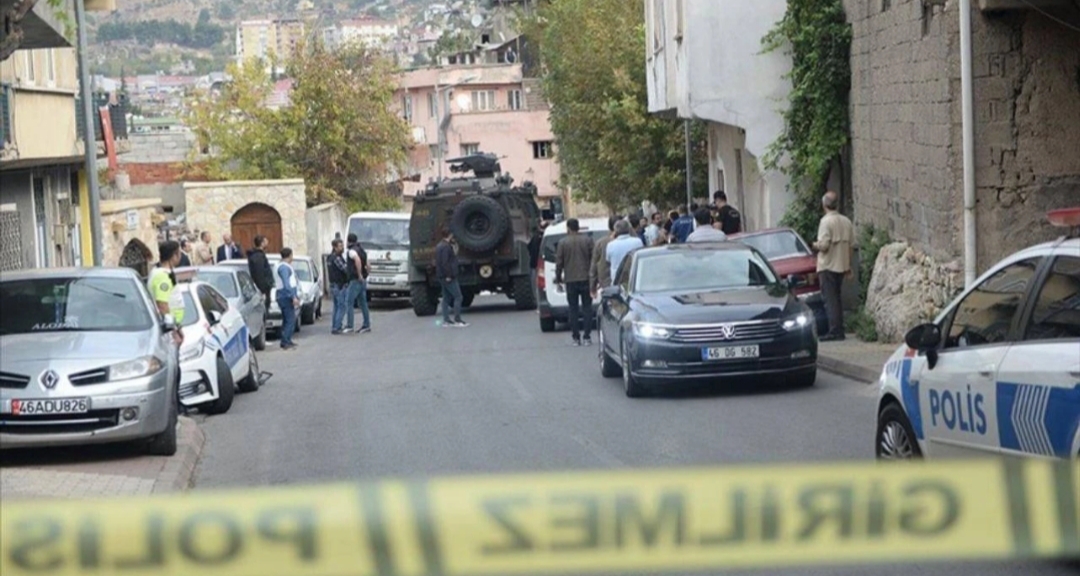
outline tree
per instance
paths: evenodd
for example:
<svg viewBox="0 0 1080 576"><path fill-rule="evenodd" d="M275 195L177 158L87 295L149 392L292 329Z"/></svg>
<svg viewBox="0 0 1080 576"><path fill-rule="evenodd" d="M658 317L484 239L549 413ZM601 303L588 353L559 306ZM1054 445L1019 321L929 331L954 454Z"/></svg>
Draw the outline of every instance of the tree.
<svg viewBox="0 0 1080 576"><path fill-rule="evenodd" d="M685 203L685 143L683 122L652 116L647 111L646 67L642 56L646 51L644 8L641 0L562 0L541 3L531 16L522 16L525 35L539 40L543 91L551 106L551 121L564 183L586 200L604 203L613 211L649 199L660 205ZM707 196L707 165L703 124L695 123L693 132L694 190L696 197Z"/></svg>
<svg viewBox="0 0 1080 576"><path fill-rule="evenodd" d="M216 12L219 20L228 22L234 20L236 17L236 13L231 0L223 0L216 5Z"/></svg>
<svg viewBox="0 0 1080 576"><path fill-rule="evenodd" d="M287 66L287 75L293 82L290 104L274 111L264 106L274 87L261 62L250 61L242 66L230 66L231 81L220 95L198 93L188 105L187 122L195 131L202 147L209 147L214 152L207 166L209 177L231 179L272 179L301 177L306 181L309 204L341 199L351 210L382 209L393 206L397 200L386 193L387 185L404 166L411 143L408 126L392 109L395 86L392 62L362 46L352 46L333 53L318 43L300 49Z"/></svg>

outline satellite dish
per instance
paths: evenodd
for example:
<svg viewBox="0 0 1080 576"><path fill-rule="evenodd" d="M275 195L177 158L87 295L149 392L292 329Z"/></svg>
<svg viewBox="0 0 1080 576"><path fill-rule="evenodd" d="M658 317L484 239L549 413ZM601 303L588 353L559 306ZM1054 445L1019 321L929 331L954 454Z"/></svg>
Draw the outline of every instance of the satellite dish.
<svg viewBox="0 0 1080 576"><path fill-rule="evenodd" d="M471 18L470 22L473 27L479 27L483 22L483 16L479 14L474 14Z"/></svg>

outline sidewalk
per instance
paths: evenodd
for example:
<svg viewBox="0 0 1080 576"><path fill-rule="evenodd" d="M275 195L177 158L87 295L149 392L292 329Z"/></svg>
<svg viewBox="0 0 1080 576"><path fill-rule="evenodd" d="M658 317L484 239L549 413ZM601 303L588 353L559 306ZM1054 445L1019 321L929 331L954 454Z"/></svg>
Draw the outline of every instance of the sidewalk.
<svg viewBox="0 0 1080 576"><path fill-rule="evenodd" d="M205 442L205 436L193 419L181 416L179 425L178 452L172 457L142 456L129 447L108 445L7 452L0 457L0 501L23 499L76 499L115 496L135 496L187 490L193 482L195 470Z"/></svg>
<svg viewBox="0 0 1080 576"><path fill-rule="evenodd" d="M898 344L888 344L864 342L860 340L853 334L848 334L845 340L840 342L820 342L819 347L818 366L822 369L863 383L872 384L876 383L884 365L890 356L897 350Z"/></svg>

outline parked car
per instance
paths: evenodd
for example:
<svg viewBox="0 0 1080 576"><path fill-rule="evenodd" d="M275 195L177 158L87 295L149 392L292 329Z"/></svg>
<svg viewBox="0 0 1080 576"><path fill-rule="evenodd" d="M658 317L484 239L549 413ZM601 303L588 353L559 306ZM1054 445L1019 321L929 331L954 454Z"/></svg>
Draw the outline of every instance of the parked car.
<svg viewBox="0 0 1080 576"><path fill-rule="evenodd" d="M880 377L875 453L880 458L952 457L971 454L1071 458L1080 457L1080 208L1051 212L1051 223L1077 228L1070 236L1024 249L995 264L947 306L933 322L914 327L884 367Z"/></svg>
<svg viewBox="0 0 1080 576"><path fill-rule="evenodd" d="M231 408L237 387L241 392L255 392L260 388L261 376L256 355L250 344L249 330L240 312L211 284L201 279L178 283L177 289L182 296L184 304L183 320L180 324L185 339L179 353L181 369L180 399L185 406L198 408L210 414L225 413Z"/></svg>
<svg viewBox="0 0 1080 576"><path fill-rule="evenodd" d="M265 317L265 328L268 333L275 333L279 332L282 326L283 318L282 313L278 305L276 297L276 288L272 288L270 294L270 302ZM231 259L218 264L218 266L226 266L244 270L248 270L248 264L246 260L240 259ZM274 267L280 262L280 256L277 254L268 254L267 257L271 266ZM302 308L303 302L295 308L298 320L296 330L300 331ZM294 269L296 269L296 263L299 257L294 257ZM297 268L297 275L299 279L300 273Z"/></svg>
<svg viewBox="0 0 1080 576"><path fill-rule="evenodd" d="M178 352L171 332L176 329L172 316L161 317L146 287L132 270L124 268L82 268L3 272L0 281L0 448L70 445L144 440L147 453L172 456L177 450L177 388L180 378Z"/></svg>
<svg viewBox="0 0 1080 576"><path fill-rule="evenodd" d="M292 264L299 284L301 305L298 324L309 325L314 324L317 318L321 317L323 289L320 280L319 268L315 260L307 256L294 256ZM280 255L269 255L271 265L276 265L280 260Z"/></svg>
<svg viewBox="0 0 1080 576"><path fill-rule="evenodd" d="M788 279L794 277L794 292L797 297L808 305L814 313L816 328L821 335L829 332L827 315L825 311L817 269L817 258L806 241L795 230L788 228L772 228L753 232L730 235L728 239L753 247L764 255L777 273L783 278Z"/></svg>
<svg viewBox="0 0 1080 576"><path fill-rule="evenodd" d="M246 324L253 348L258 351L264 350L266 345L266 336L265 321L267 312L263 295L258 290L248 270L237 266L202 266L191 269L177 269L175 273L179 280L194 277L211 285L226 298L229 304L239 312Z"/></svg>
<svg viewBox="0 0 1080 576"><path fill-rule="evenodd" d="M545 229L541 243L541 260L537 268L537 287L539 294L538 310L541 332L550 332L555 330L557 322L564 323L569 322L569 313L568 300L565 291L558 290L554 282L557 244L567 235L566 222L560 222L550 225ZM588 218L580 220L580 233L589 236L594 242L610 233L607 218ZM594 314L599 304L597 300L589 313Z"/></svg>
<svg viewBox="0 0 1080 576"><path fill-rule="evenodd" d="M818 343L810 310L792 294L792 287L773 270L764 256L754 249L734 242L688 243L637 249L629 254L618 269L614 285L603 290L599 312L600 362L603 377L622 376L627 397L643 396L647 388L686 382L745 376L778 376L799 386L811 386L815 383Z"/></svg>

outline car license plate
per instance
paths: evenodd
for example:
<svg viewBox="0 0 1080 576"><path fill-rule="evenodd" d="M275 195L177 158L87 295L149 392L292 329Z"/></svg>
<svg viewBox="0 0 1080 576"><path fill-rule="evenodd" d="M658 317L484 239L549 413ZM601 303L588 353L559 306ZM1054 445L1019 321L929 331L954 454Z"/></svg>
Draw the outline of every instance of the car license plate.
<svg viewBox="0 0 1080 576"><path fill-rule="evenodd" d="M375 277L369 278L369 282L373 284L381 284L383 285L394 284L394 278Z"/></svg>
<svg viewBox="0 0 1080 576"><path fill-rule="evenodd" d="M745 346L719 347L702 348L702 356L703 360L732 360L754 358L759 358L759 345L747 345Z"/></svg>
<svg viewBox="0 0 1080 576"><path fill-rule="evenodd" d="M89 398L58 398L56 399L24 400L16 399L11 400L11 414L16 415L39 415L62 414L83 414L88 412L90 408Z"/></svg>

